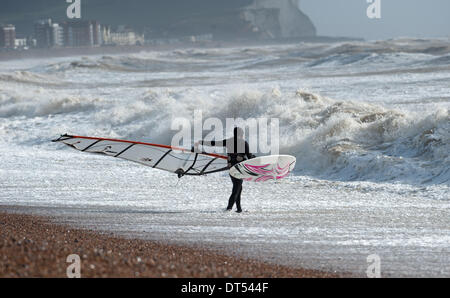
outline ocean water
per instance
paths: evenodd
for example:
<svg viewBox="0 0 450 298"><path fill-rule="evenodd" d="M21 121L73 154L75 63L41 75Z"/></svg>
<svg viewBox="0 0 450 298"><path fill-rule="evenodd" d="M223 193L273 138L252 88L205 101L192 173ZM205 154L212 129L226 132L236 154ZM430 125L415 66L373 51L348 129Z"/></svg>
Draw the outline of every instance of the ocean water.
<svg viewBox="0 0 450 298"><path fill-rule="evenodd" d="M376 254L380 256L382 276L450 276L450 39L398 39L374 42L321 43L149 51L134 54L0 61L0 204L11 210L21 205L31 212L55 216L59 221L129 236L202 246L232 254L256 258L287 265L326 270L351 272L357 276L365 276L368 265L367 256ZM226 173L179 179L174 175L116 159L80 153L49 141L64 133L135 140L169 144L174 133L170 128L173 117L192 118L194 110L202 109L204 118L278 118L280 122L280 152L297 156L297 167L292 176L279 182L256 184L245 183L242 202L245 213L223 213L232 185Z"/></svg>

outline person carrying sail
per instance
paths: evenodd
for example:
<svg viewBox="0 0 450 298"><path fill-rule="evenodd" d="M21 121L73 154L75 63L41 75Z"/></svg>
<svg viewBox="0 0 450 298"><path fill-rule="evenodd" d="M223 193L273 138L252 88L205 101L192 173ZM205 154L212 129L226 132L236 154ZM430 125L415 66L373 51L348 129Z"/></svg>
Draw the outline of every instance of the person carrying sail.
<svg viewBox="0 0 450 298"><path fill-rule="evenodd" d="M225 147L227 152L228 158L228 167L230 168L239 163L247 159L251 159L255 157L249 150L249 144L245 141L244 137L244 133L243 129L239 127L235 127L233 131L233 137L220 141L206 141L202 140L195 143L196 149L200 145L206 146L219 147ZM231 180L233 185L232 192L226 210L231 211L233 207L235 203L237 208L236 212L240 213L242 212L241 203L241 197L243 180L235 178L230 175Z"/></svg>

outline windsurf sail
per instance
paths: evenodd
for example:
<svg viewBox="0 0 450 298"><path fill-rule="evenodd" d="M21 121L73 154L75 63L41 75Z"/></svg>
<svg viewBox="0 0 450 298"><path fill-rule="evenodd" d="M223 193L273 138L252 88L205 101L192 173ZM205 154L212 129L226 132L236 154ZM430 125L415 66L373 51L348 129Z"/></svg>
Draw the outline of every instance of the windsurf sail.
<svg viewBox="0 0 450 298"><path fill-rule="evenodd" d="M91 153L102 154L135 162L143 165L177 174L179 178L185 175L199 176L228 170L227 157L220 155L203 152L196 152L193 148L189 150L170 146L131 141L113 139L90 137L66 135L52 141L63 143L79 151Z"/></svg>

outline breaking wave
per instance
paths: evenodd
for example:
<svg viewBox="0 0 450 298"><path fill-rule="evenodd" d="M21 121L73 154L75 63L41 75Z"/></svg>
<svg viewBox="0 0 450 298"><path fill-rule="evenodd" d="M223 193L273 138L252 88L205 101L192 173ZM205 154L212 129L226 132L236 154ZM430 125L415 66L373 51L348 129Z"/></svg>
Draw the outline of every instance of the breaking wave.
<svg viewBox="0 0 450 298"><path fill-rule="evenodd" d="M108 136L165 143L169 145L175 132L170 130L172 117L185 117L192 120L194 110L201 108L203 112L203 117L217 117L225 123L226 118L278 118L280 123L280 152L295 155L297 159L297 174L340 180L396 181L400 182L426 184L435 183L450 183L450 119L448 109L440 109L427 115L420 115L413 112L398 111L367 103L354 101L338 101L300 90L293 94L281 92L278 88L268 92L263 92L256 90L245 90L238 92L231 92L216 101L189 92L181 93L167 91L143 93L139 100L127 101L111 101L96 99L67 97L59 99L35 100L27 98L9 98L1 97L0 117L38 117L59 116L62 122L67 118L79 119L79 112L91 119L88 127L84 126L61 132L94 135L108 131ZM49 139L55 136L49 133L46 137ZM54 134L55 129L49 131Z"/></svg>
<svg viewBox="0 0 450 298"><path fill-rule="evenodd" d="M0 73L0 82L7 83L16 83L33 85L37 85L58 86L65 84L55 76L50 75L46 74L39 74L27 71L16 71L11 73Z"/></svg>
<svg viewBox="0 0 450 298"><path fill-rule="evenodd" d="M211 69L220 65L221 64L211 64L206 67L200 55L200 57L196 59L184 59L174 52L169 55L160 54L156 52L143 52L138 54L134 54L111 56L103 56L99 58L94 58L84 57L80 59L69 62L64 62L53 64L47 66L47 71L52 72L74 71L81 70L103 71L124 72L170 72L187 70L194 71L204 71L205 67Z"/></svg>
<svg viewBox="0 0 450 298"><path fill-rule="evenodd" d="M398 181L424 184L429 183L448 183L450 179L450 118L448 109L441 109L428 115L419 115L409 112L391 110L375 105L359 102L333 100L300 90L295 95L283 94L277 89L270 93L246 92L233 98L218 111L212 114L221 118L232 117L236 118L245 116L276 118L280 119L280 152L296 155L297 159L297 170L299 174L312 175L329 179L351 180ZM236 110L236 102L239 102L239 110Z"/></svg>
<svg viewBox="0 0 450 298"><path fill-rule="evenodd" d="M100 100L98 99L90 100L83 98L73 96L61 97L56 96L54 97L45 96L45 98L38 94L30 95L17 95L13 96L5 94L0 94L0 118L23 117L30 118L73 113L93 111Z"/></svg>

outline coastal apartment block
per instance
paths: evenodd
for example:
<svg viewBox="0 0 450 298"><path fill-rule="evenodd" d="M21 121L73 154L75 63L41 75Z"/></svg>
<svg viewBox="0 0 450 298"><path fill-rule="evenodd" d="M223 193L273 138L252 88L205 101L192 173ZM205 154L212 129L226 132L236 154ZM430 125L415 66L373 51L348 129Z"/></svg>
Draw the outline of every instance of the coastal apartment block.
<svg viewBox="0 0 450 298"><path fill-rule="evenodd" d="M8 24L6 25L0 25L0 48L4 48L11 49L15 48L15 43L16 35L15 26L13 25Z"/></svg>

